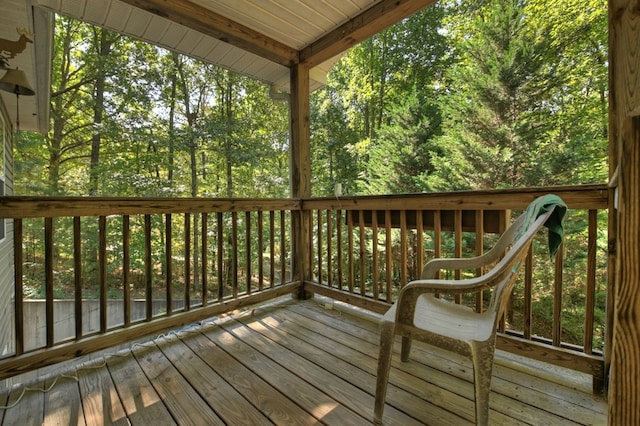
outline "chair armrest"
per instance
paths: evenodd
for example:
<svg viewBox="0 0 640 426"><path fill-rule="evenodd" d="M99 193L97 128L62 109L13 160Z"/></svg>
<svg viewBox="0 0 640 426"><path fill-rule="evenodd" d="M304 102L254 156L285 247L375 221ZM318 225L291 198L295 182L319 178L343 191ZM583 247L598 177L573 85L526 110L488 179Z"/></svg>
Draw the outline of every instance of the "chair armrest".
<svg viewBox="0 0 640 426"><path fill-rule="evenodd" d="M486 276L474 277L460 280L446 279L423 279L413 280L403 287L400 293L399 298L403 296L407 297L407 293L466 293L491 287L493 280Z"/></svg>
<svg viewBox="0 0 640 426"><path fill-rule="evenodd" d="M430 280L437 279L437 273L441 270L453 270L476 269L482 267L491 263L500 256L488 256L489 252L485 254L477 257L465 258L436 258L431 260L426 263L423 269L420 280Z"/></svg>
<svg viewBox="0 0 640 426"><path fill-rule="evenodd" d="M419 297L424 294L448 293L449 294L466 293L482 289L489 287L493 280L489 279L485 276L461 280L453 280L423 279L411 281L401 289L392 313L398 323L409 325L413 323L416 306Z"/></svg>

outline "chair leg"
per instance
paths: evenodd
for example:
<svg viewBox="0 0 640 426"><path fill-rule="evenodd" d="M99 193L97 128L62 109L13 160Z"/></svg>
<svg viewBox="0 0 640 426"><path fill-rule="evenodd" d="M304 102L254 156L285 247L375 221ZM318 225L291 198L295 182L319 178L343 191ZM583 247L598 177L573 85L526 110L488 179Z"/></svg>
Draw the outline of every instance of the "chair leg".
<svg viewBox="0 0 640 426"><path fill-rule="evenodd" d="M394 340L394 323L382 321L380 327L380 345L378 362L374 413L374 424L382 424L382 420L385 403L386 394L391 363L392 352Z"/></svg>
<svg viewBox="0 0 640 426"><path fill-rule="evenodd" d="M402 336L401 355L401 359L404 363L405 362L409 361L409 358L412 345L412 339L409 337Z"/></svg>
<svg viewBox="0 0 640 426"><path fill-rule="evenodd" d="M495 341L490 343L478 344L472 345L472 358L474 374L475 409L476 413L476 425L487 426L489 421L490 395L493 363L495 348Z"/></svg>

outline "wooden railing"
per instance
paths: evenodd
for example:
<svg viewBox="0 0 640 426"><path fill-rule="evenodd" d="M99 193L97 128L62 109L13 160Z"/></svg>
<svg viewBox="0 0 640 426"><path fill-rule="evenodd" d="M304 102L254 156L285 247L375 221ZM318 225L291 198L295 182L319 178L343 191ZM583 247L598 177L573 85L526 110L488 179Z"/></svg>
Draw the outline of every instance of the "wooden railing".
<svg viewBox="0 0 640 426"><path fill-rule="evenodd" d="M291 281L291 212L299 210L300 201L291 200L247 200L3 197L0 201L0 217L13 219L15 285L14 340L10 354L0 361L0 379L76 356L129 342L144 336L175 328L296 291L300 284ZM41 329L34 322L39 315L25 315L27 299L43 298ZM58 299L72 299L75 303L59 303Z"/></svg>
<svg viewBox="0 0 640 426"><path fill-rule="evenodd" d="M499 347L520 354L593 374L595 389L603 388L606 346L603 342L607 275L612 258L607 249L608 187L601 185L572 187L396 196L260 200L0 197L0 217L13 219L15 286L14 336L10 353L0 360L0 378L120 344L291 293L298 295L317 293L380 313L386 310L404 284L419 275L423 264L432 257L474 256L483 252L534 197L551 191L562 197L569 206L566 244L554 264L547 259L543 238L530 256L501 329ZM487 294L472 294L457 300L481 310ZM26 308L43 310L42 315L26 315ZM34 316L45 318L38 326L30 322ZM37 308L29 299L42 299Z"/></svg>
<svg viewBox="0 0 640 426"><path fill-rule="evenodd" d="M549 260L545 236L542 232L529 257L502 324L498 347L523 355L592 374L595 390L602 390L604 383L604 366L607 277L609 265L607 218L608 188L602 185L571 187L377 197L351 197L304 200L302 208L309 216L312 249L308 254L312 272L304 287L307 291L321 294L381 313L386 311L400 289L409 281L418 277L426 260L435 257L468 257L482 254L508 225L512 214L515 218L537 196L552 192L562 197L570 208L565 221L566 232L565 243L554 261ZM456 300L481 310L488 297L486 293L460 297ZM467 271L467 277L482 271Z"/></svg>

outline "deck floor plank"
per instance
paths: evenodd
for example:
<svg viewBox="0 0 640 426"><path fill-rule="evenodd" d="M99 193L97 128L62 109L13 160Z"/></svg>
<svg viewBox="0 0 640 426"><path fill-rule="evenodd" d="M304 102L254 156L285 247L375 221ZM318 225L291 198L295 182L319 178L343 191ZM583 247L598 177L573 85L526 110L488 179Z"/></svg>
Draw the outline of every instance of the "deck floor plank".
<svg viewBox="0 0 640 426"><path fill-rule="evenodd" d="M225 423L208 405L176 368L165 356L163 352L156 347L152 350L134 348L134 355L157 393L178 424L199 425L224 425ZM158 344L162 345L164 340L160 340Z"/></svg>
<svg viewBox="0 0 640 426"><path fill-rule="evenodd" d="M443 424L460 424L465 421L474 422L473 390L470 378L463 380L437 370L431 369L426 366L399 362L397 355L393 361L397 368L391 371L390 384L387 395L387 404L401 409L414 416L420 416L427 411L430 417L429 421L435 423L434 415L440 409L444 409L452 415L460 416L454 419L443 418ZM360 338L365 334L359 333L360 337L353 336L331 327L317 326L320 322L298 314L293 311L280 310L273 314L277 317L288 319L293 325L287 324L286 330L299 329L300 339L313 332L312 338L315 344L323 344L325 348L337 348L333 352L348 361L359 360L358 367L364 369L372 375L373 384L368 389L374 389L377 364L377 354L378 346ZM491 417L492 424L519 424L518 420L498 412L492 412ZM422 400L421 404L415 403L407 404L407 394L417 396ZM422 376L413 376L417 370ZM369 338L378 338L377 334ZM360 352L364 348L368 353ZM406 366L409 373L402 368Z"/></svg>
<svg viewBox="0 0 640 426"><path fill-rule="evenodd" d="M378 351L378 316L343 307L326 308L323 302L290 300L284 303L265 305L156 338L153 342L134 346L131 350L105 355L105 361L84 363L80 359L66 374L77 375L77 381L59 376L50 392L27 391L20 397L24 386L43 388L54 380L52 375L36 379L0 392L0 403L8 405L21 398L14 408L0 409L0 424L5 425L77 424L98 425L246 424L265 425L371 425ZM490 421L492 425L606 425L607 406L605 398L590 394L589 380L570 372L498 351L492 385ZM430 425L471 424L474 418L473 392L470 361L440 349L416 343L413 348L410 362L399 361L399 343L395 343L384 425L426 424Z"/></svg>
<svg viewBox="0 0 640 426"><path fill-rule="evenodd" d="M4 407L8 407L7 403L10 392L10 388L7 388L0 390L0 406ZM0 409L0 424L2 424L7 410L5 409Z"/></svg>
<svg viewBox="0 0 640 426"><path fill-rule="evenodd" d="M47 379L46 384L47 389L51 387L50 391L44 394L44 412L43 425L59 426L57 425L82 426L86 425L78 383L75 379L64 376Z"/></svg>
<svg viewBox="0 0 640 426"><path fill-rule="evenodd" d="M118 394L114 383L104 363L92 363L77 369L78 376L84 414L86 422L88 426L98 426L103 424L107 424L119 426L125 426L129 424L124 408Z"/></svg>
<svg viewBox="0 0 640 426"><path fill-rule="evenodd" d="M212 370L223 378L247 401L259 409L276 425L320 425L319 421L299 406L285 394L280 392L253 372L249 370L240 362L220 348L212 341L201 333L180 335L184 343L192 349Z"/></svg>
<svg viewBox="0 0 640 426"><path fill-rule="evenodd" d="M338 378L343 377L356 387L343 386L353 402L356 396L360 397L359 405L352 408L364 417L372 418L373 414L372 409L375 397L369 392L375 388L377 360L371 356L360 354L344 346L338 345L318 333L312 336L303 337L310 331L317 331L310 329L305 329L293 321L282 327L284 322L275 318L276 313L269 317L255 321L249 321L245 318L239 319L255 329L259 330L267 337L290 349L319 367ZM446 410L436 405L431 405L430 410L422 410L415 408L425 404L424 400L414 394L390 387L389 391L389 401L396 401L399 410L392 404L387 404L385 411L386 420L396 422L400 424L409 424L418 420L422 423L429 422L433 424L463 424L471 422L473 418L473 412L469 411L465 418ZM338 333L337 329L328 334ZM358 365L357 360L362 361ZM331 392L331 388L326 391Z"/></svg>
<svg viewBox="0 0 640 426"><path fill-rule="evenodd" d="M162 425L176 424L168 410L140 367L132 353L126 355L111 358L107 361L107 365L128 418L133 426Z"/></svg>
<svg viewBox="0 0 640 426"><path fill-rule="evenodd" d="M45 381L41 380L34 383L29 383L29 389L37 389L39 390L29 390L25 391L19 386L14 386L9 395L7 402L7 406L12 407L6 410L3 420L3 425L40 426L43 424L44 416L44 394L39 389L45 389L44 382ZM17 405L12 405L16 403L17 401Z"/></svg>
<svg viewBox="0 0 640 426"><path fill-rule="evenodd" d="M234 327L236 334L228 332L225 328L223 333L215 329L208 330L204 333L226 351L263 379L279 390L293 398L299 405L323 423L351 425L362 425L366 420L345 407L336 399L324 393L318 389L310 382L304 380L256 349L255 346L250 345L244 340L253 340L254 334L245 327ZM289 359L285 361L288 365L297 363L298 359ZM266 342L258 342L257 346L266 345Z"/></svg>
<svg viewBox="0 0 640 426"><path fill-rule="evenodd" d="M298 374L307 375L312 370L321 369L314 374L323 376L324 380L317 382L317 386L330 395L335 395L353 410L365 418L372 417L371 407L374 402L374 397L367 390L375 388L375 376L364 371L338 357L330 350L326 350L309 343L290 332L291 324L287 325L286 330L278 327L279 322L272 317L259 319L255 321L246 317L239 320L268 339L273 341L276 345L269 345L270 348L280 346L281 350L271 354L274 359L281 359L280 351L291 351L301 358L301 361L291 368L296 370ZM388 414L388 420L403 425L415 424L417 420L408 416L402 412L390 407ZM460 422L459 418L449 417L445 420Z"/></svg>
<svg viewBox="0 0 640 426"><path fill-rule="evenodd" d="M243 425L269 425L273 424L261 412L250 403L212 369L187 346L180 339L171 337L158 343L159 348L180 373L207 403L210 407L214 407L219 416L226 424Z"/></svg>

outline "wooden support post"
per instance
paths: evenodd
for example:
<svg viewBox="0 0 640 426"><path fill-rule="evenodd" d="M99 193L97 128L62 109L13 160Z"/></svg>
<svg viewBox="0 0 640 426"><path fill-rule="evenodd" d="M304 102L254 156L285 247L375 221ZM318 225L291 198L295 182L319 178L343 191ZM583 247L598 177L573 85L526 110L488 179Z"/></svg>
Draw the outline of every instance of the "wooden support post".
<svg viewBox="0 0 640 426"><path fill-rule="evenodd" d="M609 297L614 297L613 330L609 395L609 410L608 421L610 425L640 424L640 342L638 335L640 328L640 89L640 11L636 0L609 0L609 54L610 73L609 78L610 100L610 153L616 156L618 203L615 248L616 257L614 290Z"/></svg>
<svg viewBox="0 0 640 426"><path fill-rule="evenodd" d="M311 197L310 132L309 75L309 68L301 63L291 67L290 71L291 75L290 84L291 89L290 104L291 130L291 162L290 166L291 184L291 197L296 198ZM308 254L311 242L309 237L311 225L309 215L302 211L293 211L292 216L292 248L293 254L292 277L293 281L303 283L311 278L311 266ZM303 290L293 296L302 299L310 297Z"/></svg>

